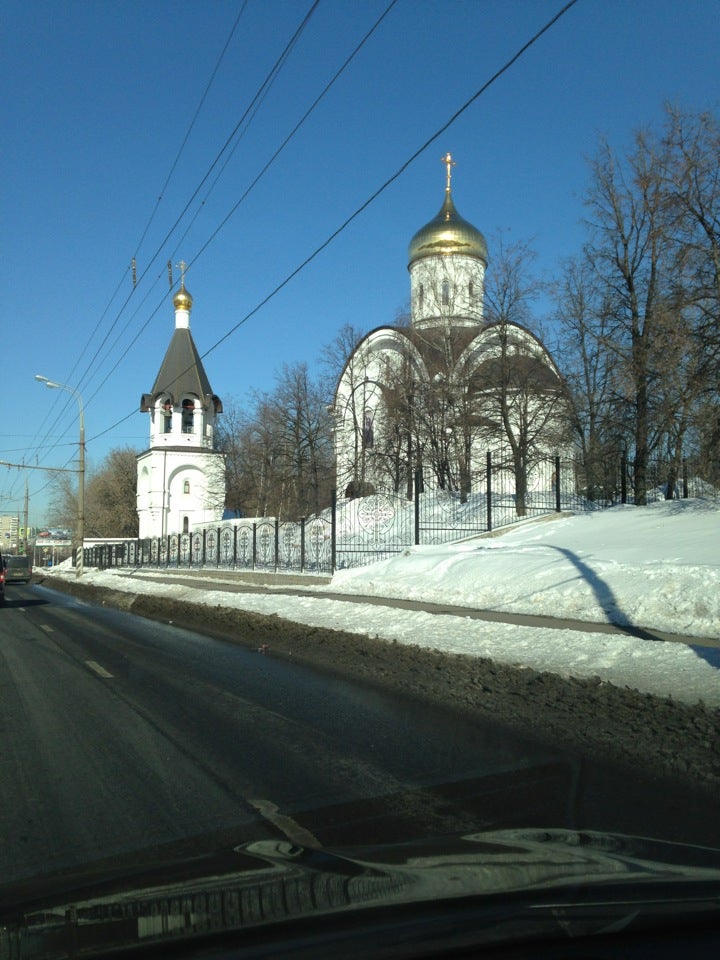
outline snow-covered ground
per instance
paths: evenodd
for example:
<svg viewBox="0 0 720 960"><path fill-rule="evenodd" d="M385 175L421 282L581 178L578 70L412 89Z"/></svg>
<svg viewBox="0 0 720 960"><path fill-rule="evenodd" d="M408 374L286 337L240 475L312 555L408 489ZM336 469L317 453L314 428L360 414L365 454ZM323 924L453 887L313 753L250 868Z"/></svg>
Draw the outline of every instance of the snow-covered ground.
<svg viewBox="0 0 720 960"><path fill-rule="evenodd" d="M203 604L232 606L299 622L515 664L568 676L591 677L687 702L720 707L720 647L704 645L703 640L720 640L720 500L681 500L655 503L647 507L624 506L593 513L523 524L494 537L478 538L450 545L414 547L393 558L370 566L337 572L330 587L315 588L345 594L412 599L488 610L526 613L635 626L699 638L697 645L631 638L627 636L484 622L459 615L436 615L368 604L277 593L266 595L228 592L148 582L141 571L134 574L87 571L86 581L133 592L154 593ZM59 567L54 575L73 576L71 569Z"/></svg>

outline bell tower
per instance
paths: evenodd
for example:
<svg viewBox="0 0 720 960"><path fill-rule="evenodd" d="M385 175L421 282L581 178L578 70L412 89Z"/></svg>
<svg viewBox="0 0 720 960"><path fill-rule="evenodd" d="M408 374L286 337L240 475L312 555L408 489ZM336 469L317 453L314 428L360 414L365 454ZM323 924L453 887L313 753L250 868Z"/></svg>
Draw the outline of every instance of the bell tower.
<svg viewBox="0 0 720 960"><path fill-rule="evenodd" d="M194 300L185 286L185 262L180 262L181 280L179 289L173 298L175 313L175 328L151 392L142 396L139 410L149 414L149 448L137 458L137 503L140 538L155 537L191 531L195 524L207 523L222 519L225 497L225 470L223 457L215 448L215 419L222 411L222 402L213 392L190 330L190 316Z"/></svg>

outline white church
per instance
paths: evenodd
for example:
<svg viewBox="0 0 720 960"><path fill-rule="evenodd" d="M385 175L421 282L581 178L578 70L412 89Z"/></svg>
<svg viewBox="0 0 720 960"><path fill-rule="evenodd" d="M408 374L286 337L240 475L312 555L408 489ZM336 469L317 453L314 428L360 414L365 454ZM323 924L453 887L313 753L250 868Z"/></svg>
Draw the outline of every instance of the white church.
<svg viewBox="0 0 720 960"><path fill-rule="evenodd" d="M487 454L492 453L501 485L519 498L534 488L540 463L566 446L568 418L563 380L551 356L536 336L518 323L485 320L484 302L488 249L482 233L457 213L451 190L453 159L447 153L444 200L438 214L411 237L408 254L411 311L406 325L377 327L360 340L339 377L333 404L336 486L340 498L394 492L411 496L417 469L423 468L423 488L470 494L483 480ZM221 520L224 512L225 470L224 457L215 447L215 424L223 403L213 392L189 328L193 299L185 287L183 263L180 288L174 297L175 328L151 392L141 397L140 411L149 414L150 444L137 458L137 503L140 539L186 533Z"/></svg>
<svg viewBox="0 0 720 960"><path fill-rule="evenodd" d="M568 419L563 380L552 358L536 336L518 323L484 319L485 275L489 257L483 233L457 213L451 190L453 159L447 153L444 200L437 215L413 235L409 245L410 316L406 326L379 326L361 339L338 380L333 406L337 489L340 498L392 492L411 495L414 472L422 465L424 489L443 489L468 494L482 482L489 450L501 468L503 486L524 495L539 481L539 464L559 451L566 442Z"/></svg>
<svg viewBox="0 0 720 960"><path fill-rule="evenodd" d="M151 392L142 396L139 410L150 415L150 447L137 457L137 505L140 538L152 538L191 532L196 525L219 521L223 516L225 496L225 467L223 455L215 449L215 419L222 411L222 402L213 392L190 331L190 318L193 300L184 283L184 264L180 264L182 272L180 288L173 298L175 313L175 328Z"/></svg>

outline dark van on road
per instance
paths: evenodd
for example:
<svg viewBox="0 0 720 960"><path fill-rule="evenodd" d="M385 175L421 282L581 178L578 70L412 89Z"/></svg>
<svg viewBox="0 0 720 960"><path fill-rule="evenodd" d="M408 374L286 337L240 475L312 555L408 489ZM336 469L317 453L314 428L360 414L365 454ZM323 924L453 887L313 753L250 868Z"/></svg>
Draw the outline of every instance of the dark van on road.
<svg viewBox="0 0 720 960"><path fill-rule="evenodd" d="M4 558L4 577L5 583L17 582L28 583L32 580L32 569L28 556L10 556L6 555Z"/></svg>

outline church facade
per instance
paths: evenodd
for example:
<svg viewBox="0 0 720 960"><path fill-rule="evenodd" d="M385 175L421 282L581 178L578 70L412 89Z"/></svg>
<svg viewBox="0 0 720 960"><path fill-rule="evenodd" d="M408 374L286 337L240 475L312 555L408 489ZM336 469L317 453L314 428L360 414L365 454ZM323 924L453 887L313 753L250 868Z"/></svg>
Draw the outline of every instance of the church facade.
<svg viewBox="0 0 720 960"><path fill-rule="evenodd" d="M539 480L538 463L559 452L567 435L567 410L563 380L549 352L530 330L502 318L485 319L485 274L489 262L487 244L481 232L457 213L451 190L452 156L442 158L446 166L445 196L439 213L411 237L408 254L411 314L406 325L376 327L357 344L339 379L333 405L338 496L351 497L383 492L411 493L418 468L422 471L422 486L468 495L483 482L490 451L503 486L523 499Z"/></svg>
<svg viewBox="0 0 720 960"><path fill-rule="evenodd" d="M160 537L191 532L196 525L219 521L223 516L225 496L225 467L223 455L215 449L215 419L222 411L222 402L213 392L190 331L190 315L194 300L185 287L183 275L179 291L174 296L175 328L151 392L142 396L139 410L149 415L150 445L137 459L137 505L140 538Z"/></svg>

